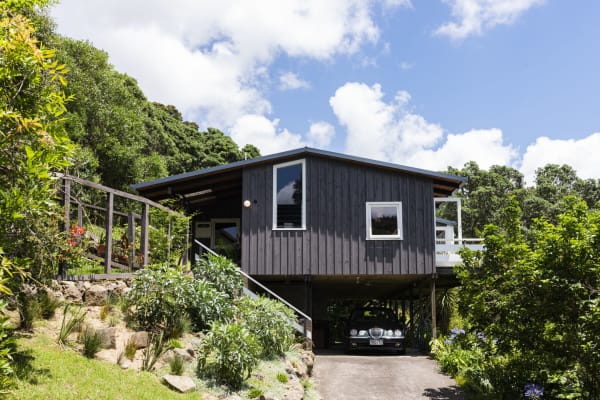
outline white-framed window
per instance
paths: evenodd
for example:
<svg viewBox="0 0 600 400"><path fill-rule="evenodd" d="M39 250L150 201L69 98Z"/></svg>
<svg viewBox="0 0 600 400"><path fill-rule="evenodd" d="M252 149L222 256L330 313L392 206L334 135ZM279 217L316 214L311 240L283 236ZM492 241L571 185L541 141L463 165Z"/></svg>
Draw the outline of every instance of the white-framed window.
<svg viewBox="0 0 600 400"><path fill-rule="evenodd" d="M306 182L305 159L274 165L273 170L273 230L293 230L306 229Z"/></svg>
<svg viewBox="0 0 600 400"><path fill-rule="evenodd" d="M366 202L366 209L367 240L402 240L402 202Z"/></svg>

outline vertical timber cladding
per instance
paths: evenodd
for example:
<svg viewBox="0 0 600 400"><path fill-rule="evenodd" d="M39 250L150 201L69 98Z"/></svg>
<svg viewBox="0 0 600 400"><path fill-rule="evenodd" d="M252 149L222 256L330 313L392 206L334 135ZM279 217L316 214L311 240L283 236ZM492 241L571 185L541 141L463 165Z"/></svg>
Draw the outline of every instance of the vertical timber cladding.
<svg viewBox="0 0 600 400"><path fill-rule="evenodd" d="M434 243L433 188L431 179L423 177L314 156L306 156L306 230L273 230L272 204L273 200L273 164L255 166L244 169L243 178L243 198L253 201L251 207L242 209L242 269L253 275L299 276L304 275L371 275L430 274L435 271ZM366 205L367 201L402 201L403 240L366 240Z"/></svg>

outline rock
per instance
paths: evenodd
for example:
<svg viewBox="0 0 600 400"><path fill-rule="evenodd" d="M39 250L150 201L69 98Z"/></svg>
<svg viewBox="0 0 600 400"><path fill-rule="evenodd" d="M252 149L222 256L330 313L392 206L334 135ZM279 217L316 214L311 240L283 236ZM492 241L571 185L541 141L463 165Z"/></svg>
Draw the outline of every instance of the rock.
<svg viewBox="0 0 600 400"><path fill-rule="evenodd" d="M96 331L99 336L100 336L101 340L101 347L107 349L116 349L116 327L110 327L108 328L103 328Z"/></svg>
<svg viewBox="0 0 600 400"><path fill-rule="evenodd" d="M277 400L277 398L271 394L270 393L260 394L259 400Z"/></svg>
<svg viewBox="0 0 600 400"><path fill-rule="evenodd" d="M185 393L193 391L196 389L196 385L192 378L186 376L168 375L164 375L162 378L173 388L182 393Z"/></svg>
<svg viewBox="0 0 600 400"><path fill-rule="evenodd" d="M138 332L135 332L131 335L130 340L135 344L136 348L136 349L140 349L144 348L148 346L148 332L142 331Z"/></svg>
<svg viewBox="0 0 600 400"><path fill-rule="evenodd" d="M189 346L185 348L185 350L192 358L196 358L196 352L194 348L190 346Z"/></svg>
<svg viewBox="0 0 600 400"><path fill-rule="evenodd" d="M104 286L98 285L94 285L88 288L85 294L85 301L86 305L91 306L101 306L105 304L108 296L108 290Z"/></svg>
<svg viewBox="0 0 600 400"><path fill-rule="evenodd" d="M312 375L312 370L314 366L314 353L311 351L304 351L301 353L301 357L302 361L306 366L307 371L307 375Z"/></svg>
<svg viewBox="0 0 600 400"><path fill-rule="evenodd" d="M183 360L187 362L191 362L193 359L193 358L186 350L178 348L176 348L172 350L173 354L174 355L172 356L177 355L181 356Z"/></svg>
<svg viewBox="0 0 600 400"><path fill-rule="evenodd" d="M305 363L301 362L291 361L292 366L294 367L294 371L297 377L302 378L306 378L308 375L308 369Z"/></svg>
<svg viewBox="0 0 600 400"><path fill-rule="evenodd" d="M252 374L257 380L262 381L263 381L265 377L263 377L265 376L259 373L254 373Z"/></svg>
<svg viewBox="0 0 600 400"><path fill-rule="evenodd" d="M131 365L128 361L124 361L120 363L120 367L124 370L130 369Z"/></svg>
<svg viewBox="0 0 600 400"><path fill-rule="evenodd" d="M74 282L70 281L64 281L60 283L62 287L62 292L66 300L75 303L80 303L83 297L81 292L76 286Z"/></svg>

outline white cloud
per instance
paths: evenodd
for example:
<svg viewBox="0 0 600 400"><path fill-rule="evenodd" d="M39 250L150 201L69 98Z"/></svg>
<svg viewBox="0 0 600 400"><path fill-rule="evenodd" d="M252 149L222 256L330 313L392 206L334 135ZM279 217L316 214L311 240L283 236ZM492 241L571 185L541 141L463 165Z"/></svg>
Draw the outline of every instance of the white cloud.
<svg viewBox="0 0 600 400"><path fill-rule="evenodd" d="M473 130L460 134L446 134L440 125L429 122L422 116L415 113L409 109L410 93L403 91L399 91L392 102L386 104L380 84L370 86L360 83L347 83L336 91L334 96L330 98L330 104L340 123L347 128L346 149L348 153L381 160L435 170L444 170L449 166L462 167L466 161L475 160L481 167L486 168L494 164L510 165L517 155L517 151L510 145L504 144L502 132L497 129Z"/></svg>
<svg viewBox="0 0 600 400"><path fill-rule="evenodd" d="M310 84L306 81L299 78L295 73L291 72L287 72L279 75L279 86L280 90L290 90L306 88L310 88Z"/></svg>
<svg viewBox="0 0 600 400"><path fill-rule="evenodd" d="M414 64L404 61L400 63L400 69L403 70L409 70L413 68L414 68Z"/></svg>
<svg viewBox="0 0 600 400"><path fill-rule="evenodd" d="M263 115L249 114L239 118L231 129L231 137L241 146L250 143L258 147L263 155L270 154L306 146L317 147L327 147L335 134L334 126L321 121L311 124L309 131L303 135L291 132L286 129L282 129L278 127L279 123L278 119L270 120Z"/></svg>
<svg viewBox="0 0 600 400"><path fill-rule="evenodd" d="M311 124L310 128L306 136L311 146L314 146L320 148L327 148L330 144L332 140L335 135L335 128L330 124L322 121Z"/></svg>
<svg viewBox="0 0 600 400"><path fill-rule="evenodd" d="M176 105L186 117L196 119L202 126L213 125L226 130L237 123L238 118L248 114L266 115L272 110L264 87L269 67L278 54L322 60L326 60L336 55L354 53L365 43L375 43L379 37L379 31L370 14L374 1L350 0L270 0L256 1L234 0L210 1L180 0L175 7L172 2L164 0L129 0L125 2L118 0L64 0L52 10L60 33L79 39L87 39L108 52L116 68L135 77L149 99Z"/></svg>
<svg viewBox="0 0 600 400"><path fill-rule="evenodd" d="M524 154L520 170L523 173L528 184L534 184L535 170L544 166L549 163L556 164L567 164L574 168L580 178L588 179L586 178L600 179L600 164L597 159L597 152L600 147L600 132L597 132L578 140L574 139L563 140L557 139L551 139L547 137L540 137L532 144L528 146Z"/></svg>
<svg viewBox="0 0 600 400"><path fill-rule="evenodd" d="M498 25L506 25L511 24L530 8L542 4L545 0L442 0L451 6L453 16L455 21L445 23L435 30L435 34L449 37L454 40L462 40L469 36L482 34L485 31L493 28Z"/></svg>

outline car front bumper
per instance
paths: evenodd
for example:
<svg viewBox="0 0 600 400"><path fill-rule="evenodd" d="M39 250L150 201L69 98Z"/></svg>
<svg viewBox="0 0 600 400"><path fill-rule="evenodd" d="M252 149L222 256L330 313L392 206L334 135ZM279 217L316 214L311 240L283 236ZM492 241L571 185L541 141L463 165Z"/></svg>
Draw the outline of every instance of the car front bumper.
<svg viewBox="0 0 600 400"><path fill-rule="evenodd" d="M385 350L392 350L405 351L405 337L389 337L385 336L379 339L374 339L370 337L360 336L351 336L347 338L346 345L346 349L350 351L359 350L368 350L372 351Z"/></svg>

